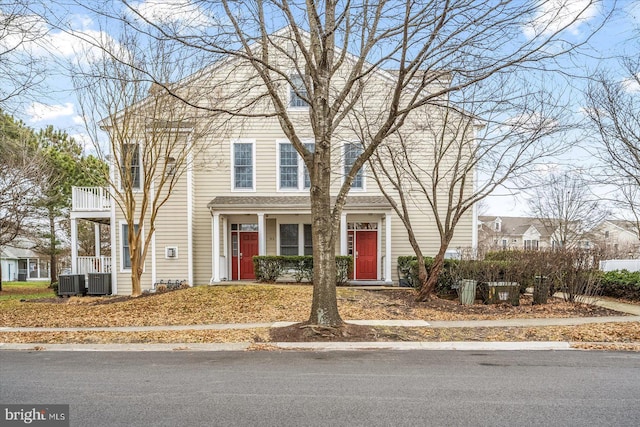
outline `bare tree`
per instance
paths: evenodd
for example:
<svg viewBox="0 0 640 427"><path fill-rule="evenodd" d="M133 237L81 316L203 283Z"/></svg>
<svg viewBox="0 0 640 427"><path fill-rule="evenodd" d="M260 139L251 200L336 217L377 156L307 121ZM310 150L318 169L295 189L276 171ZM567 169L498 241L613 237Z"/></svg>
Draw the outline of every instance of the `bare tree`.
<svg viewBox="0 0 640 427"><path fill-rule="evenodd" d="M32 131L15 122L9 116L2 114L2 128L0 132L0 164L2 172L0 176L0 248L10 244L20 236L24 236L31 227L33 219L34 204L40 194L39 190L41 182L46 178L41 160L37 155L32 145L34 136ZM1 274L0 276L0 291L1 289Z"/></svg>
<svg viewBox="0 0 640 427"><path fill-rule="evenodd" d="M314 268L314 293L309 323L340 326L336 295L335 250L341 215L351 185L359 171L382 142L402 128L412 112L443 101L448 96L496 75L507 76L519 71L554 67L554 60L576 48L576 43L563 38L563 31L578 26L592 11L597 1L580 2L578 10L570 10L567 2L550 1L533 3L456 0L443 2L411 1L255 1L239 3L224 0L220 2L179 2L171 10L171 16L160 16L137 4L124 2L135 18L126 17L124 21L138 30L149 33L139 22L143 21L161 34L160 39L179 41L186 50L209 53L212 57L229 56L252 68L260 84L247 82L254 90L249 94L267 103L246 102L236 109L199 103L182 95L182 99L192 106L244 116L275 117L283 132L301 156L310 173ZM332 193L331 167L348 129L364 115L368 124L368 139L360 141L360 153L347 171L338 191ZM288 87L309 108L305 117L288 110ZM302 140L311 133L315 143L313 151L309 151ZM190 17L178 26L172 16ZM110 13L116 20L123 17Z"/></svg>
<svg viewBox="0 0 640 427"><path fill-rule="evenodd" d="M132 295L141 295L141 279L144 264L156 227L156 221L161 210L169 199L199 151L207 147L203 138L215 122L210 114L206 116L170 95L160 86L149 79L150 74L163 83L180 76L180 72L188 72L188 59L168 43L148 39L145 43L138 36L122 31L119 41L84 37L84 41L92 48L98 47L103 54L76 68L74 81L87 127L99 157L110 162L111 172L105 179L108 183L112 199L117 205L127 223L128 257L125 261L131 269ZM109 136L106 143L103 131Z"/></svg>
<svg viewBox="0 0 640 427"><path fill-rule="evenodd" d="M46 33L46 29L41 18L30 11L30 2L22 0L3 0L0 4L0 107L6 109L9 102L15 98L31 91L45 77L43 61L35 56L33 52L36 42L43 38Z"/></svg>
<svg viewBox="0 0 640 427"><path fill-rule="evenodd" d="M549 176L532 189L529 201L529 206L532 213L551 235L553 246L559 249L569 249L574 248L578 245L579 241L588 237L588 231L597 225L607 216L608 212L601 208L601 200L591 192L588 181L578 172L568 172L561 174L554 174Z"/></svg>
<svg viewBox="0 0 640 427"><path fill-rule="evenodd" d="M596 153L604 162L601 181L605 184L614 186L617 190L614 200L624 211L630 213L636 225L636 230L640 236L640 60L635 55L622 59L622 68L627 76L626 80L618 81L602 72L589 87L586 95L588 104L586 111L601 138L602 144L596 147Z"/></svg>
<svg viewBox="0 0 640 427"><path fill-rule="evenodd" d="M222 16L229 23L212 32L216 34L225 33L235 44L222 46L210 42L207 32L186 36L165 25L157 24L165 36L182 41L186 46L234 56L251 65L261 80L271 104L271 113L277 117L284 133L304 160L311 177L311 209L314 249L314 294L309 322L314 324L337 325L342 324L337 308L335 284L335 249L342 210L352 183L358 172L382 142L401 130L413 112L446 102L450 95L495 76L513 75L517 71L553 66L553 60L577 47L562 37L563 30L578 24L592 8L592 2L587 2L577 11L569 13L564 3L557 7L544 7L556 2L529 3L456 0L444 2L418 1L301 2L281 0L248 2L241 7L235 2L222 1L220 6L210 6L209 16ZM360 139L361 153L344 176L344 180L334 199L331 193L331 165L344 128L363 121L367 123L366 139ZM289 111L282 85L293 88L309 107L308 120L301 121ZM315 142L313 153L301 141L311 126ZM378 70L389 70L383 84L372 76ZM273 32L273 24L287 27L286 31ZM198 7L206 8L208 4L199 2Z"/></svg>
<svg viewBox="0 0 640 427"><path fill-rule="evenodd" d="M557 106L553 100L541 97L542 92L520 83L498 79L486 79L482 89L474 88L472 100L446 103L431 107L429 113L412 117L413 125L408 124L382 144L371 159L371 170L382 191L402 221L418 261L418 274L421 284L418 300L427 300L433 297L440 272L443 268L445 255L459 224L465 220L467 226L473 226L474 206L507 182L516 182L531 174L537 164L562 152L568 145L548 140L548 136L562 131L566 125L561 125L560 113L549 105ZM435 224L440 238L431 269L428 273L424 261L424 246L431 242L421 240L413 225L420 218L427 218Z"/></svg>

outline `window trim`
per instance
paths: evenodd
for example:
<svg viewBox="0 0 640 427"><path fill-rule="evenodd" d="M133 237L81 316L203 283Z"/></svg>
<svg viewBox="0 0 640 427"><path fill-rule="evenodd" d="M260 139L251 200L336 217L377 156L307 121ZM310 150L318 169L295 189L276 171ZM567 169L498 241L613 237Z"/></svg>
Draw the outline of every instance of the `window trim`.
<svg viewBox="0 0 640 427"><path fill-rule="evenodd" d="M278 192L308 192L310 188L305 185L305 173L307 169L302 156L295 150L297 158L297 180L298 184L296 188L290 187L282 187L281 172L281 164L280 147L285 144L293 146L293 144L287 139L276 139L276 187ZM312 139L302 139L301 142L305 145L311 145L315 144Z"/></svg>
<svg viewBox="0 0 640 427"><path fill-rule="evenodd" d="M361 146L359 142L344 142L342 149L342 184L345 181L347 172L346 169L347 164L346 161L346 153L348 145L352 145L364 150ZM361 168L358 173L361 173L362 183L362 187L353 187L353 181L349 191L366 192L366 173L365 175L366 162Z"/></svg>
<svg viewBox="0 0 640 427"><path fill-rule="evenodd" d="M230 146L230 158L231 162L230 169L230 186L232 192L256 192L256 139L241 138L231 139ZM235 175L235 144L251 144L252 162L252 184L251 188L236 188Z"/></svg>

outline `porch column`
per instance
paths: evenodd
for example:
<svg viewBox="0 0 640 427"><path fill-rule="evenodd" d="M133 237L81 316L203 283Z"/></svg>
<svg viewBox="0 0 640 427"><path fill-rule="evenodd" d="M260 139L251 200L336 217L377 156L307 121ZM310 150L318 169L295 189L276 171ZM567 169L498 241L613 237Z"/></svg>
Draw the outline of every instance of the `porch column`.
<svg viewBox="0 0 640 427"><path fill-rule="evenodd" d="M257 213L258 221L258 247L259 255L262 256L266 255L266 243L265 220L265 213Z"/></svg>
<svg viewBox="0 0 640 427"><path fill-rule="evenodd" d="M391 213L385 213L385 254L384 269L385 283L392 284L391 271L392 256L391 251Z"/></svg>
<svg viewBox="0 0 640 427"><path fill-rule="evenodd" d="M212 233L213 257L213 275L212 282L217 283L221 281L220 278L220 214L218 213L213 213L212 228L213 226Z"/></svg>
<svg viewBox="0 0 640 427"><path fill-rule="evenodd" d="M340 255L348 255L347 232L347 214L342 212L341 216L340 229Z"/></svg>
<svg viewBox="0 0 640 427"><path fill-rule="evenodd" d="M77 219L72 217L71 220L71 268L72 274L77 274L77 259L78 255L77 244Z"/></svg>
<svg viewBox="0 0 640 427"><path fill-rule="evenodd" d="M94 234L95 256L96 258L100 258L101 254L101 236L100 232L101 230L100 223L94 223Z"/></svg>

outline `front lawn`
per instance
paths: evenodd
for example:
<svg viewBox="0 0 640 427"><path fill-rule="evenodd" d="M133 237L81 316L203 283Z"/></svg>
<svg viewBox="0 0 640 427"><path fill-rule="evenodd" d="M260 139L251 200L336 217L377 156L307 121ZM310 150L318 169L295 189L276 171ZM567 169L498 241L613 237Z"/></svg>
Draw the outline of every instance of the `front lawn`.
<svg viewBox="0 0 640 427"><path fill-rule="evenodd" d="M49 282L14 282L2 282L2 291L0 291L0 301L15 300L22 300L52 297L55 296L53 289L49 288Z"/></svg>
<svg viewBox="0 0 640 427"><path fill-rule="evenodd" d="M201 286L159 294L150 294L136 298L122 297L89 297L49 298L39 301L12 299L8 301L0 301L0 326L45 327L82 327L182 325L221 323L260 323L280 321L302 322L308 319L312 294L312 286L278 285L231 285L227 286ZM476 304L471 306L463 306L454 301L441 299L423 303L416 302L414 290L400 289L385 291L371 291L347 288L338 288L338 300L340 312L344 320L379 319L420 319L428 321L443 320L476 320L528 318L608 316L621 314L594 306L568 303L558 299L551 299L548 305L531 305L531 297L523 297L521 306Z"/></svg>

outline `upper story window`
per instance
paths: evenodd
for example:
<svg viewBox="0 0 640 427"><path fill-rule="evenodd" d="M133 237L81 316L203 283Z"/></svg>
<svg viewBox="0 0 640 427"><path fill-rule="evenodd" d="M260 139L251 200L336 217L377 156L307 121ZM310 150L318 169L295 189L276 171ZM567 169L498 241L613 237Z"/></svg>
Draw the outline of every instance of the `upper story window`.
<svg viewBox="0 0 640 427"><path fill-rule="evenodd" d="M501 231L501 222L497 220L496 220L494 224L494 231L498 232Z"/></svg>
<svg viewBox="0 0 640 427"><path fill-rule="evenodd" d="M124 176L127 170L129 170L130 176L130 184L132 189L140 189L141 176L140 148L139 144L124 144L121 159L121 163L122 175Z"/></svg>
<svg viewBox="0 0 640 427"><path fill-rule="evenodd" d="M241 190L250 190L254 189L254 146L253 142L234 142L232 151L233 175L233 188Z"/></svg>
<svg viewBox="0 0 640 427"><path fill-rule="evenodd" d="M344 174L345 176L350 172L353 165L358 157L362 154L363 150L361 144L352 143L348 143L344 145ZM363 170L364 169L360 168L355 175L350 188L359 189L364 189L364 181Z"/></svg>
<svg viewBox="0 0 640 427"><path fill-rule="evenodd" d="M290 76L291 87L290 88L290 99L289 106L295 108L308 107L308 102L305 100L308 99L308 94L305 83L303 77L299 74L295 74Z"/></svg>
<svg viewBox="0 0 640 427"><path fill-rule="evenodd" d="M292 144L287 141L278 142L279 170L279 189L288 190L301 190L310 188L310 176L302 158L297 152ZM309 151L314 151L314 143L306 143L305 146Z"/></svg>

